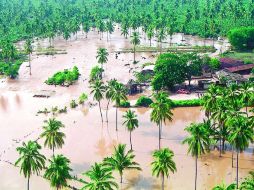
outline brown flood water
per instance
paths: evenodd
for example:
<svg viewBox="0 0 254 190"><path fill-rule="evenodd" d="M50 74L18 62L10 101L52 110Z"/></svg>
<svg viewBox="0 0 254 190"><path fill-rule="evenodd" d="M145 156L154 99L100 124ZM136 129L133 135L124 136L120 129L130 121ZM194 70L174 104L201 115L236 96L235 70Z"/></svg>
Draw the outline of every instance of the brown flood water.
<svg viewBox="0 0 254 190"><path fill-rule="evenodd" d="M107 47L110 52L109 61L106 67L106 79L115 78L126 83L133 73L129 73L129 66L123 66L132 62L133 54L121 54L116 60L113 51L125 47L130 47L129 42L119 35L119 30L111 36L111 40L107 43L106 38L99 40L96 32L91 32L86 40L80 32L77 40L73 39L67 42L58 38L54 43L56 48L65 49L69 54L52 56L33 56L32 67L32 76L29 76L29 70L24 63L20 71L20 78L15 81L5 81L0 84L0 143L0 190L16 190L25 189L26 181L23 176L19 174L19 169L6 162L14 163L18 157L16 147L21 145L22 141L35 140L42 131L43 121L51 116L40 115L36 117L36 112L45 107L50 108L54 106L64 107L69 105L70 100L78 97L81 92L89 93L87 80L91 69L96 63L96 51L98 47ZM100 162L105 157L111 154L116 143L126 143L129 148L129 134L122 125L122 114L127 109L121 109L118 120L119 132L115 132L115 109L111 106L109 112L109 124L101 124L98 106L90 108L87 104L74 109L68 109L68 113L56 116L66 125L64 130L66 134L65 145L61 150L56 150L56 154L63 154L70 159L73 170L73 174L82 177L82 173L89 169L94 162ZM187 155L187 146L180 144L186 136L185 127L192 122L203 121L204 115L200 108L178 108L173 110L174 116L173 121L163 126L163 138L162 143L163 147L168 147L174 151L175 155L174 159L177 166L177 172L170 175L170 179L166 180L166 189L183 190L194 189L194 159ZM144 190L160 189L160 180L152 177L150 165L152 160L151 153L158 147L158 127L149 121L150 110L142 108L136 108L140 127L133 132L133 147L135 151L136 160L142 167L143 172L129 171L124 172L124 182L121 189ZM221 159L218 151L213 151L199 159L198 165L198 190L209 190L215 185L222 182L231 183L235 178L235 168L231 169L231 153L227 152ZM68 88L48 86L43 83L49 76L60 70L73 67L75 64L79 67L82 75L78 83ZM246 176L249 171L254 169L253 144L248 150L240 155L240 177ZM33 176L31 180L31 189L43 190L50 189L48 182L41 177ZM33 98L33 93L40 90L56 90L55 95L47 99ZM155 60L149 54L143 53L136 56L142 63ZM42 153L50 158L52 151L43 148ZM203 43L203 40L195 37L191 40ZM103 102L103 114L105 119L105 112L106 102ZM48 45L46 40L41 43L41 45ZM174 40L181 39L179 33ZM116 178L119 182L119 176L115 173ZM149 42L143 40L143 44ZM140 58L146 56L146 60ZM78 188L81 184L75 184ZM43 144L42 140L38 141ZM130 67L138 67L137 65Z"/></svg>

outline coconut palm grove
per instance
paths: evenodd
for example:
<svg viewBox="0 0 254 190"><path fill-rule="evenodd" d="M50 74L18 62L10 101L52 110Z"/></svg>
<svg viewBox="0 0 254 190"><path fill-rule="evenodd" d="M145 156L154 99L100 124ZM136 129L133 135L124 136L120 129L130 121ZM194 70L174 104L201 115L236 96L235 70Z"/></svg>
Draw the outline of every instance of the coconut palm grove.
<svg viewBox="0 0 254 190"><path fill-rule="evenodd" d="M0 186L0 190L119 190L254 190L254 0L7 0L0 0L0 7Z"/></svg>

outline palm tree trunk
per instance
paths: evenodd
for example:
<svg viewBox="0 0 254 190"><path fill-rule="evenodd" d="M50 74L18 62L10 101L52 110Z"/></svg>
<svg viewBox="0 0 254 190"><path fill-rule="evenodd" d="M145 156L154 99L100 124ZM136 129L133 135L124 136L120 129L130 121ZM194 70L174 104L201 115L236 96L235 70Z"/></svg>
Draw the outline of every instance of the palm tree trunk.
<svg viewBox="0 0 254 190"><path fill-rule="evenodd" d="M108 112L110 100L108 100L106 112L106 119L107 121L105 122L108 122Z"/></svg>
<svg viewBox="0 0 254 190"><path fill-rule="evenodd" d="M221 133L222 133L221 123L219 123L220 127L220 132L219 139L220 137L219 142L220 146L219 144L220 148L220 158L222 155L222 137Z"/></svg>
<svg viewBox="0 0 254 190"><path fill-rule="evenodd" d="M248 107L246 105L246 109L245 107L246 111L246 114L248 118Z"/></svg>
<svg viewBox="0 0 254 190"><path fill-rule="evenodd" d="M31 76L31 54L29 54L29 72Z"/></svg>
<svg viewBox="0 0 254 190"><path fill-rule="evenodd" d="M160 123L158 127L159 127L159 150L161 147L161 130Z"/></svg>
<svg viewBox="0 0 254 190"><path fill-rule="evenodd" d="M123 175L124 174L120 173L120 182L122 185L123 181Z"/></svg>
<svg viewBox="0 0 254 190"><path fill-rule="evenodd" d="M132 134L130 130L130 142L131 150L133 150L132 147L132 138L131 134Z"/></svg>
<svg viewBox="0 0 254 190"><path fill-rule="evenodd" d="M27 185L27 190L29 190L29 180L30 180L28 176Z"/></svg>
<svg viewBox="0 0 254 190"><path fill-rule="evenodd" d="M232 145L232 169L234 166L234 149Z"/></svg>
<svg viewBox="0 0 254 190"><path fill-rule="evenodd" d="M53 153L53 157L54 155L54 151L55 147L54 146L52 147Z"/></svg>
<svg viewBox="0 0 254 190"><path fill-rule="evenodd" d="M136 61L136 48L134 44L134 64Z"/></svg>
<svg viewBox="0 0 254 190"><path fill-rule="evenodd" d="M164 190L164 174L162 174L162 190Z"/></svg>
<svg viewBox="0 0 254 190"><path fill-rule="evenodd" d="M239 155L239 151L237 149L237 168L236 177L237 183L236 181L237 185L237 190L239 186L238 181L238 174L239 170L238 172L239 168L239 160L238 159Z"/></svg>
<svg viewBox="0 0 254 190"><path fill-rule="evenodd" d="M102 111L101 108L100 101L98 101L99 105L100 112L102 123L103 121Z"/></svg>
<svg viewBox="0 0 254 190"><path fill-rule="evenodd" d="M117 123L118 111L118 107L116 105L116 131L118 131Z"/></svg>
<svg viewBox="0 0 254 190"><path fill-rule="evenodd" d="M197 162L198 156L196 156L195 165L195 190L197 189Z"/></svg>

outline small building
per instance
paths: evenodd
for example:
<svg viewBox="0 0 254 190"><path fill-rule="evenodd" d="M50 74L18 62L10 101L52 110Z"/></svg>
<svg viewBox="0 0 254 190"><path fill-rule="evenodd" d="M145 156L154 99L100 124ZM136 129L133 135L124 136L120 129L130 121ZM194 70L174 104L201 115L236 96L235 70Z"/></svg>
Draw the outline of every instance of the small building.
<svg viewBox="0 0 254 190"><path fill-rule="evenodd" d="M250 74L252 69L254 68L254 64L245 64L243 65L238 66L227 68L226 69L226 70L232 73L244 74Z"/></svg>
<svg viewBox="0 0 254 190"><path fill-rule="evenodd" d="M220 58L220 64L221 62L220 69L224 69L234 67L240 66L244 65L244 62L240 60L238 60L231 58Z"/></svg>
<svg viewBox="0 0 254 190"><path fill-rule="evenodd" d="M208 89L211 84L214 84L214 81L210 80L198 80L198 86L199 88L204 90Z"/></svg>
<svg viewBox="0 0 254 190"><path fill-rule="evenodd" d="M145 66L141 71L141 74L145 74L143 75L148 74L154 75L154 69L155 65L149 65Z"/></svg>
<svg viewBox="0 0 254 190"><path fill-rule="evenodd" d="M128 91L128 95L129 93L130 95L138 93L140 90L141 89L138 89L139 84L135 81L132 79L130 79L126 85L125 85Z"/></svg>
<svg viewBox="0 0 254 190"><path fill-rule="evenodd" d="M221 70L217 72L216 73L214 77L214 79L218 84L227 85L227 86L234 83L235 84L239 84L247 81L248 80L241 75L236 73L232 73L228 71L225 69L226 70Z"/></svg>

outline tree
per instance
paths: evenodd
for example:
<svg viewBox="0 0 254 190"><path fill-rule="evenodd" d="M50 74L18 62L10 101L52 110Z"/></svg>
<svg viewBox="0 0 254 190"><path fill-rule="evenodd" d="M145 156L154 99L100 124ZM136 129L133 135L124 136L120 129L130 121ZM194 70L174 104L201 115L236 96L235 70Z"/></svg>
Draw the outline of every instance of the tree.
<svg viewBox="0 0 254 190"><path fill-rule="evenodd" d="M132 36L131 37L131 44L133 44L134 56L134 63L136 63L136 46L140 44L140 37L138 32L133 32Z"/></svg>
<svg viewBox="0 0 254 190"><path fill-rule="evenodd" d="M96 80L96 81L91 83L90 86L91 90L90 94L93 94L93 99L97 101L98 103L101 116L101 119L103 123L103 119L101 107L101 100L102 100L104 96L105 88L104 83L100 80Z"/></svg>
<svg viewBox="0 0 254 190"><path fill-rule="evenodd" d="M131 151L132 149L132 131L139 126L137 116L135 113L135 111L127 110L129 111L126 111L125 115L123 115L124 120L125 118L123 125L125 125L130 134L130 141Z"/></svg>
<svg viewBox="0 0 254 190"><path fill-rule="evenodd" d="M211 190L236 190L236 185L235 184L231 184L227 186L227 185L223 183L220 185L218 185Z"/></svg>
<svg viewBox="0 0 254 190"><path fill-rule="evenodd" d="M95 163L91 168L90 170L83 174L86 176L90 178L90 182L86 182L85 186L80 190L111 190L118 189L118 186L114 179L114 178L112 175L112 170L104 165L102 164Z"/></svg>
<svg viewBox="0 0 254 190"><path fill-rule="evenodd" d="M250 121L247 117L239 115L237 117L233 117L228 120L227 124L230 129L229 137L228 138L230 143L235 149L237 153L237 163L236 180L237 188L239 187L238 180L238 162L239 152L245 151L244 150L249 146L250 142L253 142L254 138L254 130L252 126L251 124L250 126Z"/></svg>
<svg viewBox="0 0 254 190"><path fill-rule="evenodd" d="M173 114L171 111L171 109L172 101L169 99L167 94L163 92L159 92L159 93L154 95L155 100L150 106L152 109L152 111L150 115L150 118L152 122L156 123L159 129L159 150L161 147L161 142L162 126L162 122L166 123L166 120L171 121L172 119Z"/></svg>
<svg viewBox="0 0 254 190"><path fill-rule="evenodd" d="M116 131L118 130L117 126L118 124L118 120L117 122L118 116L118 108L120 105L121 101L126 101L127 99L126 93L126 89L124 85L122 83L116 82L113 87L114 87L113 93L112 95L112 99L115 103L116 111Z"/></svg>
<svg viewBox="0 0 254 190"><path fill-rule="evenodd" d="M109 58L107 58L109 54L108 55L107 49L103 48L99 48L97 52L97 54L96 59L97 59L99 64L101 64L101 68L103 69L103 64L107 63L108 59Z"/></svg>
<svg viewBox="0 0 254 190"><path fill-rule="evenodd" d="M120 183L124 182L123 181L123 171L126 170L130 170L134 169L137 170L141 170L138 163L134 162L135 154L134 156L133 151L130 150L126 152L126 145L124 144L119 144L118 146L114 148L114 152L112 156L110 157L105 158L103 162L104 162L104 164L113 170L117 170L119 172L120 176Z"/></svg>
<svg viewBox="0 0 254 190"><path fill-rule="evenodd" d="M197 161L199 156L209 151L210 142L209 135L209 131L205 128L203 123L195 124L197 123L192 123L190 126L185 129L190 135L190 136L184 139L183 144L188 144L188 155L190 152L191 156L195 157L195 190L197 189Z"/></svg>
<svg viewBox="0 0 254 190"><path fill-rule="evenodd" d="M73 179L70 173L72 170L69 165L71 161L62 155L56 155L58 156L53 156L53 157L50 161L49 159L50 164L48 168L47 168L43 177L50 181L50 185L58 190L63 188L67 186L67 180Z"/></svg>
<svg viewBox="0 0 254 190"><path fill-rule="evenodd" d="M158 58L155 65L154 72L154 77L152 81L152 86L154 90L158 91L166 88L168 89L172 89L176 84L180 84L184 82L186 78L186 60L180 55L179 54L165 53L166 54L161 54Z"/></svg>
<svg viewBox="0 0 254 190"><path fill-rule="evenodd" d="M164 30L165 29L160 29L157 34L157 39L160 44L160 55L162 52L162 45L164 39L165 41L166 35L166 34Z"/></svg>
<svg viewBox="0 0 254 190"><path fill-rule="evenodd" d="M151 48L151 43L153 36L154 38L154 33L153 28L149 28L147 32L147 36L149 41L150 41L150 46Z"/></svg>
<svg viewBox="0 0 254 190"><path fill-rule="evenodd" d="M27 39L29 40L26 40L25 45L25 53L29 55L29 67L30 71L29 72L31 76L31 55L33 51L32 43L31 39Z"/></svg>
<svg viewBox="0 0 254 190"><path fill-rule="evenodd" d="M161 176L162 180L162 190L164 190L164 181L165 175L168 179L169 175L169 171L173 173L177 171L175 162L173 160L174 152L167 148L162 148L164 149L157 150L153 152L153 160L155 160L151 163L152 167L152 175L157 177Z"/></svg>
<svg viewBox="0 0 254 190"><path fill-rule="evenodd" d="M111 100L112 102L112 98L114 93L114 86L116 83L117 82L116 79L113 79L107 82L107 83L105 96L108 101L107 106L106 113L106 117L108 123L108 114L109 104Z"/></svg>
<svg viewBox="0 0 254 190"><path fill-rule="evenodd" d="M17 148L17 150L20 156L16 162L15 161L15 165L20 167L20 172L23 173L24 177L27 178L27 190L29 190L29 181L32 174L34 174L39 175L41 170L44 168L45 164L45 156L41 155L39 151L41 148L41 147L37 142L33 141L28 141L28 143L23 142L22 146Z"/></svg>
<svg viewBox="0 0 254 190"><path fill-rule="evenodd" d="M62 147L64 143L65 134L59 130L64 127L64 126L61 121L59 121L54 118L50 119L43 122L47 125L43 126L44 131L40 136L41 138L45 138L44 145L44 146L49 148L52 149L54 156L54 152L55 148L62 148Z"/></svg>
<svg viewBox="0 0 254 190"><path fill-rule="evenodd" d="M108 35L112 34L113 31L114 33L114 26L112 21L110 20L106 22L107 38L107 42L110 36Z"/></svg>
<svg viewBox="0 0 254 190"><path fill-rule="evenodd" d="M253 96L254 91L252 87L251 89L251 85L248 83L247 82L243 83L240 87L240 95L241 103L245 106L245 110L248 117L248 106L250 106L252 101L254 101Z"/></svg>

